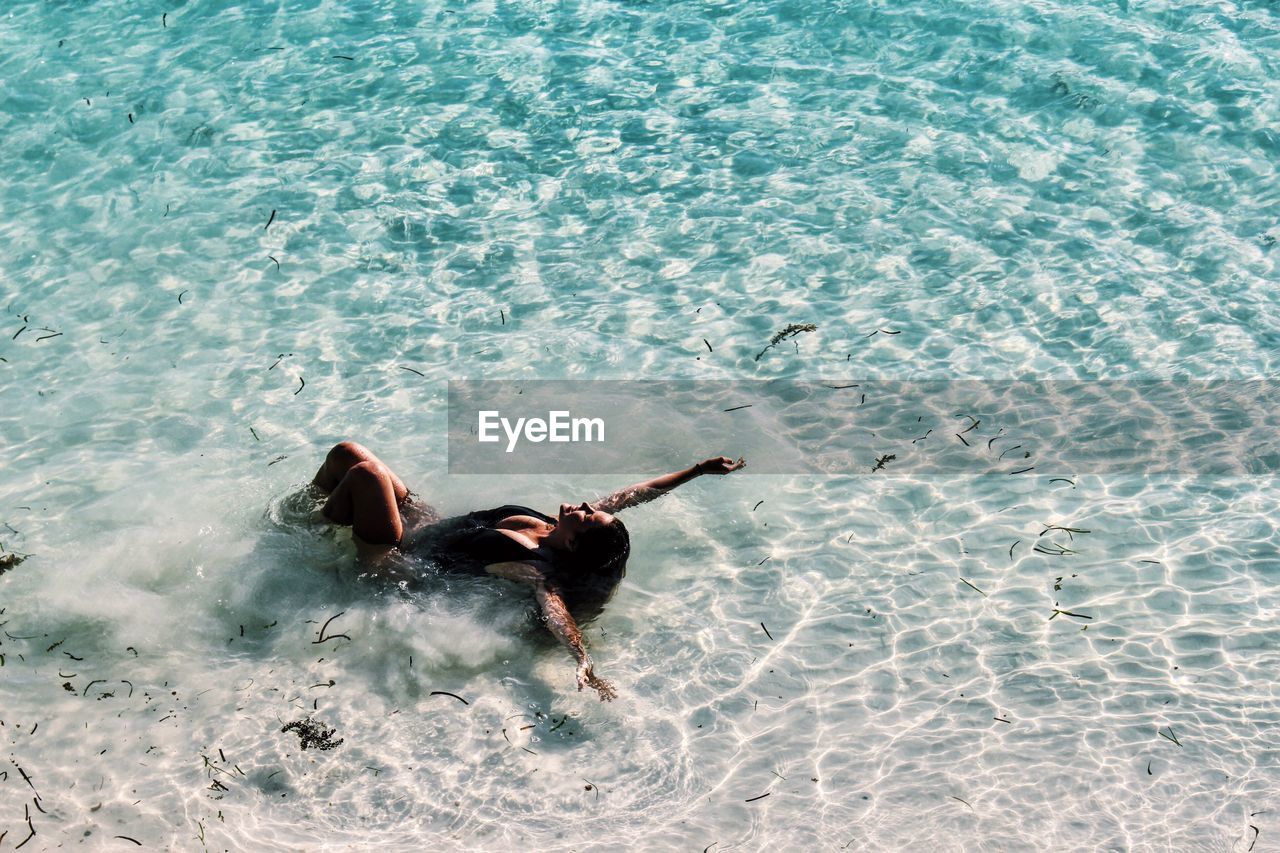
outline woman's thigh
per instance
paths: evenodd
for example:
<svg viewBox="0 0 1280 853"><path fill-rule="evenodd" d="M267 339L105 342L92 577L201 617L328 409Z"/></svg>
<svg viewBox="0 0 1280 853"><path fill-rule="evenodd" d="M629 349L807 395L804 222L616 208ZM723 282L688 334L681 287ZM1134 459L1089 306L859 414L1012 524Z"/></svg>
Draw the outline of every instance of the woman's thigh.
<svg viewBox="0 0 1280 853"><path fill-rule="evenodd" d="M404 523L401 513L396 478L382 462L362 461L350 467L331 493L323 508L324 516L337 524L351 525L355 535L369 544L399 545L404 531Z"/></svg>

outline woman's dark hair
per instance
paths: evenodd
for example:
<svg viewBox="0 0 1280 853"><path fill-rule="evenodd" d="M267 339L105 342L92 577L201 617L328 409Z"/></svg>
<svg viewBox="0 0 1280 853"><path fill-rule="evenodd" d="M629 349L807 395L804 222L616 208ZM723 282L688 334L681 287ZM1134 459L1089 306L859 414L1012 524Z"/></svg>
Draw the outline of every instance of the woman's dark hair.
<svg viewBox="0 0 1280 853"><path fill-rule="evenodd" d="M615 517L611 523L582 530L576 534L572 561L579 570L594 573L605 573L617 571L625 571L625 565L630 553L629 533L621 520Z"/></svg>

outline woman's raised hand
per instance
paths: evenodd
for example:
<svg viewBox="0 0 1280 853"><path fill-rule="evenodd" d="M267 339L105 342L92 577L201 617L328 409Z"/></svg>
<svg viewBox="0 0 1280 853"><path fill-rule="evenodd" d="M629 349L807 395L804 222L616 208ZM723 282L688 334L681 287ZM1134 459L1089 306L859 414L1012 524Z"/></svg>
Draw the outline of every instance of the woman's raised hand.
<svg viewBox="0 0 1280 853"><path fill-rule="evenodd" d="M723 475L739 469L745 467L745 460L741 457L735 462L726 457L721 456L709 458L698 463L695 467L699 474L708 474Z"/></svg>

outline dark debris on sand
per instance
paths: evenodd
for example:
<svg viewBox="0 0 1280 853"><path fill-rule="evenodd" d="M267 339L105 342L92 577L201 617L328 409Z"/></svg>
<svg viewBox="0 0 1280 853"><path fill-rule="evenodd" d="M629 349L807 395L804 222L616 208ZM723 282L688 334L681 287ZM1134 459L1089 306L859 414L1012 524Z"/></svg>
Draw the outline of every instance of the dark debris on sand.
<svg viewBox="0 0 1280 853"><path fill-rule="evenodd" d="M311 717L307 717L287 724L280 730L284 732L295 731L300 739L302 750L314 747L324 751L335 748L344 742L343 737L333 741L332 737L337 728L325 728L323 723L315 720Z"/></svg>
<svg viewBox="0 0 1280 853"><path fill-rule="evenodd" d="M0 554L0 575L22 563L27 557L12 553Z"/></svg>

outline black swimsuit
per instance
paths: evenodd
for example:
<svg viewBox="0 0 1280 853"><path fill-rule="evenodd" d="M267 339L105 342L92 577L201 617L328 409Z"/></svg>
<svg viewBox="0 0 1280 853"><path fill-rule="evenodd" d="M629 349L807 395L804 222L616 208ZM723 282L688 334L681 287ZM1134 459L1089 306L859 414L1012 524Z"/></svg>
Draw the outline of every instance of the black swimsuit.
<svg viewBox="0 0 1280 853"><path fill-rule="evenodd" d="M478 511L438 521L415 534L409 549L410 553L435 563L441 570L465 574L486 575L486 565L510 561L533 561L550 562L551 555L544 549L532 550L497 529L496 525L506 518L519 515L530 516L553 524L555 519L530 508L516 505L505 505L494 509Z"/></svg>
<svg viewBox="0 0 1280 853"><path fill-rule="evenodd" d="M486 576L489 564L512 561L540 563L547 577L548 585L560 593L572 613L579 618L593 618L609 599L625 574L625 566L611 567L608 571L587 574L571 570L557 553L546 547L535 549L528 548L496 528L501 521L512 516L529 516L553 524L557 519L524 506L505 505L437 521L415 533L407 550L416 557L428 560L442 571Z"/></svg>

